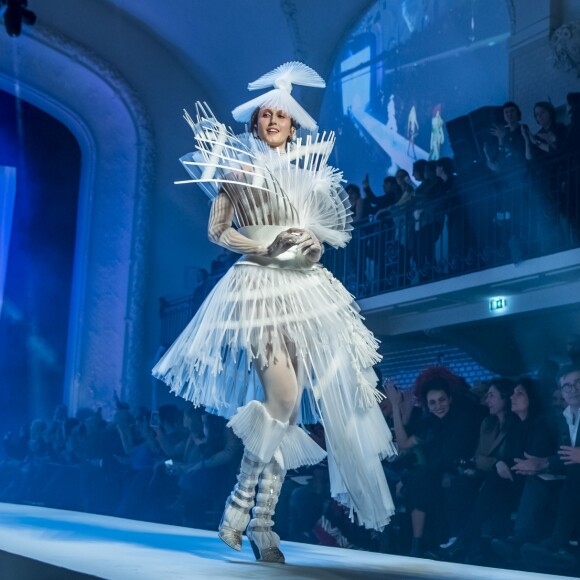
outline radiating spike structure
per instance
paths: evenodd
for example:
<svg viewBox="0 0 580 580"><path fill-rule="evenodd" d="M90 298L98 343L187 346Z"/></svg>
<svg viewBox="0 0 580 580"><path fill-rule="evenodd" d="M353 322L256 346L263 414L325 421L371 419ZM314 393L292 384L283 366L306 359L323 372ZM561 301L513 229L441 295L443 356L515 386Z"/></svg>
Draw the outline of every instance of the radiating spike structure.
<svg viewBox="0 0 580 580"><path fill-rule="evenodd" d="M249 133L235 135L231 129L218 121L206 103L198 102L195 106L195 116L185 112L183 117L193 130L197 150L180 159L192 178L177 183L197 183L212 200L221 191L228 196L234 208L235 226L275 225L306 228L313 232L319 240L337 247L343 247L350 237L352 227L347 194L341 186L342 174L327 164L336 138L333 132L310 135L289 146L287 151L272 149Z"/></svg>

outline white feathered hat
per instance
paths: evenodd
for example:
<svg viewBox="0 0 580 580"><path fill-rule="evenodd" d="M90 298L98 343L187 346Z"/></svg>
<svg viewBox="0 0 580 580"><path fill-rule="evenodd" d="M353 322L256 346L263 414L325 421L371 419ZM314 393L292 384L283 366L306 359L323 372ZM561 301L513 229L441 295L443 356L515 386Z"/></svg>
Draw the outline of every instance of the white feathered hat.
<svg viewBox="0 0 580 580"><path fill-rule="evenodd" d="M256 90L272 86L275 88L237 107L232 112L234 119L240 122L249 122L253 111L259 107L271 107L281 109L290 115L301 127L313 131L317 130L317 125L315 121L294 98L291 94L293 84L321 88L325 87L325 81L311 68L298 61L292 61L281 65L248 85L248 90Z"/></svg>

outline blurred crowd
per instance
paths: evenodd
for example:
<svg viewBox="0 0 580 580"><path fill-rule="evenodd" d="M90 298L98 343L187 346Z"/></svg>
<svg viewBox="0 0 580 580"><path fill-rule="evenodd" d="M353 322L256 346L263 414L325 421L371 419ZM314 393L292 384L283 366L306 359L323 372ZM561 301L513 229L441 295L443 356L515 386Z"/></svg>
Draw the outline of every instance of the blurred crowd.
<svg viewBox="0 0 580 580"><path fill-rule="evenodd" d="M537 377L498 378L474 386L441 365L428 368L417 377L414 388L400 391L393 379L381 381L384 397L380 405L400 453L394 460L384 462L384 469L396 506L396 515L383 532L368 531L352 522L347 511L330 497L328 467L324 463L291 473L284 484L275 528L283 539L316 544L532 570L578 572L578 536L580 520L580 436L580 336L573 335L568 342L569 364L549 364ZM223 419L190 406L163 405L153 412L142 407L133 412L125 402L117 400L115 414L107 421L99 410L81 409L72 418L60 404L49 422L39 419L4 438L6 458L0 466L0 501L32 504L211 529L216 529L229 490L233 487L243 448ZM308 434L324 448L324 429L320 424L306 426Z"/></svg>

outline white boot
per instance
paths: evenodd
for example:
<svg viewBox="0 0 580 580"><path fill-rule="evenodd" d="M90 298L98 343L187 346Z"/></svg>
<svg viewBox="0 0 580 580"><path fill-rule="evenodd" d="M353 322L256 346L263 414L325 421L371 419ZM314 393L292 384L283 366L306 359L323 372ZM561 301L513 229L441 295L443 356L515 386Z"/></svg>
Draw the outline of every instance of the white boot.
<svg viewBox="0 0 580 580"><path fill-rule="evenodd" d="M218 528L218 536L222 541L235 550L240 551L242 544L242 533L246 528L250 520L250 511L254 504L254 499L259 476L265 467L265 463L260 461L247 450L245 450L242 458L240 471L237 477L237 482L232 492L226 501L224 512Z"/></svg>
<svg viewBox="0 0 580 580"><path fill-rule="evenodd" d="M218 535L227 545L236 550L241 550L242 542L242 534L250 520L250 510L254 504L254 500L258 478L278 447L285 434L288 427L288 422L284 423L271 417L261 402L253 401L240 408L227 424L242 441L245 448L237 484L226 502L224 513L218 529Z"/></svg>
<svg viewBox="0 0 580 580"><path fill-rule="evenodd" d="M253 510L253 518L248 524L247 535L257 560L265 562L285 563L285 558L280 549L280 538L273 530L273 517L286 473L276 460L272 459L264 468L260 477L255 506Z"/></svg>

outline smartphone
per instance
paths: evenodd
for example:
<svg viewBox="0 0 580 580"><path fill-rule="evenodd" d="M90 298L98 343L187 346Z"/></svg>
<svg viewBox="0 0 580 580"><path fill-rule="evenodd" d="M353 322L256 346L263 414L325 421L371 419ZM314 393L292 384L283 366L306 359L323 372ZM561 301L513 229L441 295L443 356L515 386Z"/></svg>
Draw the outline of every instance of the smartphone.
<svg viewBox="0 0 580 580"><path fill-rule="evenodd" d="M160 427L160 418L159 413L155 411L151 413L150 423L150 427L156 428Z"/></svg>

